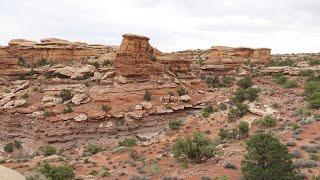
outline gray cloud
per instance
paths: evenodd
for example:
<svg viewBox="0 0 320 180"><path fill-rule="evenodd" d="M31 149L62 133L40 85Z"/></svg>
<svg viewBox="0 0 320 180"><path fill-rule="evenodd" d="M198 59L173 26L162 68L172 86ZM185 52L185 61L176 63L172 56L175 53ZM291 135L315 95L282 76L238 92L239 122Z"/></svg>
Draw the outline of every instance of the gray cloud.
<svg viewBox="0 0 320 180"><path fill-rule="evenodd" d="M55 37L77 41L83 41L91 43L116 44L121 43L121 35L125 33L135 33L149 36L153 45L161 50L168 51L199 48L208 48L213 45L264 47L269 47L273 49L273 53L302 52L320 52L320 1L316 0L270 0L266 1L248 0L228 0L224 1L212 0L160 0L156 1L150 0L119 0L115 1L95 0L57 0L53 1L43 0L11 0L1 3L0 10L0 44L6 45L10 39L19 38L38 40L44 37Z"/></svg>

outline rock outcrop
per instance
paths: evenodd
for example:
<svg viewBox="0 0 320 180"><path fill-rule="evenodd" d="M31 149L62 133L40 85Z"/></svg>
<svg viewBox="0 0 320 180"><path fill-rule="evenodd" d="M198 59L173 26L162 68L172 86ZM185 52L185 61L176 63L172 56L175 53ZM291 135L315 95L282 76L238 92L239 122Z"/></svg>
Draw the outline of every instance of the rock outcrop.
<svg viewBox="0 0 320 180"><path fill-rule="evenodd" d="M117 76L132 77L146 77L150 75L164 74L164 66L158 62L154 62L154 51L153 47L149 43L149 38L144 36L135 35L129 34L124 34L122 42L120 48L116 56L115 63L115 73Z"/></svg>

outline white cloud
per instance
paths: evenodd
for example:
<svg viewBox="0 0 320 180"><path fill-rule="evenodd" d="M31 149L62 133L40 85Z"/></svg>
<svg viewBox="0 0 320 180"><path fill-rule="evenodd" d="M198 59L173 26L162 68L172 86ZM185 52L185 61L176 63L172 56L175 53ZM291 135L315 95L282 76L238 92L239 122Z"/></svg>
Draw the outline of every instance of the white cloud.
<svg viewBox="0 0 320 180"><path fill-rule="evenodd" d="M251 0L227 0L223 1L213 0L157 0L119 0L115 1L97 0L57 0L53 1L45 0L10 0L2 3L0 7L0 44L5 45L12 38L24 38L34 40L38 40L44 37L56 37L76 41L82 41L92 43L117 44L121 43L121 35L125 33L135 33L150 36L152 45L161 50L168 51L199 48L208 48L213 45L264 47L272 48L274 53L299 52L320 52L320 10L320 0L284 0L280 1L276 0L261 1Z"/></svg>

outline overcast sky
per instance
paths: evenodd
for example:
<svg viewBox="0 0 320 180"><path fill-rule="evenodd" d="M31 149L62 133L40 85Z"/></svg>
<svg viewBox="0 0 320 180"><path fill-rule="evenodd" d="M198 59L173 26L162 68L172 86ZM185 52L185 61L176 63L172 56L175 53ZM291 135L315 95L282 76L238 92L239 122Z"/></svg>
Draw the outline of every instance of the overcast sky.
<svg viewBox="0 0 320 180"><path fill-rule="evenodd" d="M6 45L11 38L22 38L32 40L38 40L45 37L53 37L82 42L119 45L121 41L121 35L125 33L134 33L148 36L152 45L165 52L188 49L208 48L214 45L259 47L268 47L272 49L272 53L313 52L320 52L320 0L199 0L1 0L0 13L0 45Z"/></svg>

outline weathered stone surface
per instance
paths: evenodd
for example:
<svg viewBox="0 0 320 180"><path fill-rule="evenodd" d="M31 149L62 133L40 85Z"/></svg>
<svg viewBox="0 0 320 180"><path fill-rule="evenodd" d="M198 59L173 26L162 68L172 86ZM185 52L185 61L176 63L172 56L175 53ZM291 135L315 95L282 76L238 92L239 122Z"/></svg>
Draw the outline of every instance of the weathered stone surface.
<svg viewBox="0 0 320 180"><path fill-rule="evenodd" d="M154 57L153 53L153 49L149 43L149 38L142 36L137 35L125 34L122 41L119 51L116 56L115 63L115 74L127 77L143 76L147 76L157 74L164 74L164 66L157 62L153 62L152 58Z"/></svg>

